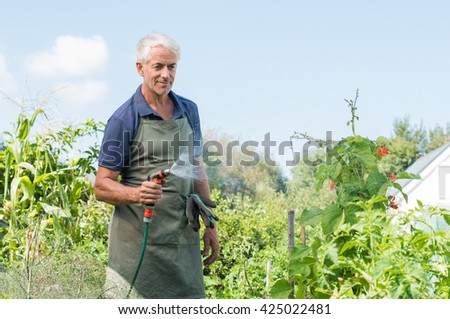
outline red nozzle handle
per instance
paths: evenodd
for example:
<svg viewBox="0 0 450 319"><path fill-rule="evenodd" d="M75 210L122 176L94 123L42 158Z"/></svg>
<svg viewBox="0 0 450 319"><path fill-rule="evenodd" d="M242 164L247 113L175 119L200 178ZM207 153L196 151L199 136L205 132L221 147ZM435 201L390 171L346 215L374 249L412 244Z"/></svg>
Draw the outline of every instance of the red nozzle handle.
<svg viewBox="0 0 450 319"><path fill-rule="evenodd" d="M170 173L170 169L164 169L166 170L161 170L156 173L152 175L147 176L147 180L159 184L161 184L163 179L169 175ZM154 205L146 205L144 208L144 222L150 223L152 219L154 212Z"/></svg>
<svg viewBox="0 0 450 319"><path fill-rule="evenodd" d="M170 174L170 169L164 169L166 170L161 170L156 173L152 175L149 175L147 178L148 181L151 181L156 183L161 184L161 181Z"/></svg>
<svg viewBox="0 0 450 319"><path fill-rule="evenodd" d="M144 218L151 219L153 218L154 211L154 207L152 206L146 206L144 209Z"/></svg>

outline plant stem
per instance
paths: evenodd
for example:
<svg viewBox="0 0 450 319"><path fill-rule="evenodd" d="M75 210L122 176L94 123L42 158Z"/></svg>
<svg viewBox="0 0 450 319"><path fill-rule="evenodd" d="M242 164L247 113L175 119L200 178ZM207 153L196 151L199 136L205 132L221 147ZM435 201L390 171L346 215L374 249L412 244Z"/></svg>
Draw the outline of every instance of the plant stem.
<svg viewBox="0 0 450 319"><path fill-rule="evenodd" d="M359 89L357 89L354 101L352 100L345 100L348 104L349 108L350 106L352 117L351 119L348 123L347 121L347 125L351 123L353 136L356 136L355 124L355 120L359 120L358 116L356 116L356 112L357 108L356 105L359 94Z"/></svg>
<svg viewBox="0 0 450 319"><path fill-rule="evenodd" d="M253 288L248 277L247 270L247 266L245 261L243 266L244 270L244 276L248 286L252 295L254 295Z"/></svg>

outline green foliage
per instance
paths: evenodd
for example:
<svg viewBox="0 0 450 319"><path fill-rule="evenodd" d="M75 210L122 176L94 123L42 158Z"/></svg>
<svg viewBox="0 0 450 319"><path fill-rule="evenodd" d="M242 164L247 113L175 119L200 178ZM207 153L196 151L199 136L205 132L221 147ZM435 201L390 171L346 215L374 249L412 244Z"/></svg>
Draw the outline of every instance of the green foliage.
<svg viewBox="0 0 450 319"><path fill-rule="evenodd" d="M248 197L234 196L223 196L216 190L212 195L218 206L216 212L220 218L220 223L218 223L221 248L219 259L212 265L205 269L205 279L207 298L263 298L267 296L268 292L266 288L267 278L271 281L281 278L284 270L287 266L285 255L288 251L286 230L287 220L282 197L273 198L264 202L257 202ZM266 269L269 263L271 270Z"/></svg>
<svg viewBox="0 0 450 319"><path fill-rule="evenodd" d="M430 214L442 214L435 211L403 213L373 209L375 200L362 204L365 208L356 214L357 222L351 225L347 223L340 225L333 235L329 236L324 232L317 232L306 245L298 244L292 253L289 268L289 273L295 284L295 297L300 298L377 298L449 298L449 263L450 257L449 244L450 236L449 232L435 231L430 225L425 232L422 227L428 225L427 218ZM272 288L272 298L289 297L288 291L292 292L283 281Z"/></svg>
<svg viewBox="0 0 450 319"><path fill-rule="evenodd" d="M83 233L86 227L85 222L88 217L85 212L93 202L93 186L86 176L96 171L93 165L98 155L98 145L91 146L81 157L68 159L67 154L73 153L75 144L79 138L95 134L100 128L99 124L89 120L79 126L69 125L56 132L49 130L43 133L32 136L31 132L37 118L46 115L42 109L38 109L29 116L23 113L20 114L13 133L5 132L8 137L5 141L5 149L0 158L2 162L0 169L4 171L3 178L0 183L3 191L0 219L3 226L9 225L1 228L1 246L0 256L11 261L23 258L26 251L33 245L39 245L39 238L47 236L54 236L57 240L47 247L34 247L42 251L55 249L68 243L77 243L84 239ZM104 228L103 219L92 219L91 222L99 222L96 227ZM105 236L99 236L97 240L106 240ZM32 240L25 240L31 236ZM103 213L107 210L104 206Z"/></svg>
<svg viewBox="0 0 450 319"><path fill-rule="evenodd" d="M435 128L427 130L421 125L413 125L410 121L410 119L407 115L405 118L394 120L393 135L390 140L390 148L392 151L389 157L383 158L380 164L380 171L384 172L395 171L401 171L405 170L411 165L420 157L432 151L449 142L450 142L450 123L448 123L446 128L436 125Z"/></svg>
<svg viewBox="0 0 450 319"><path fill-rule="evenodd" d="M432 130L431 128L428 132L428 141L425 145L425 152L428 153L436 149L445 144L450 142L450 121L447 125L445 129L444 128L437 125Z"/></svg>
<svg viewBox="0 0 450 319"><path fill-rule="evenodd" d="M95 201L92 183L87 177L95 172L94 164L98 158L99 148L97 144L90 146L88 150L78 155L77 144L80 139L94 135L102 129L103 125L90 120L78 125L68 125L56 131L48 128L42 132L37 132L35 125L38 118L47 116L40 106L30 114L21 113L12 132L5 132L5 148L0 154L0 169L2 176L0 183L1 196L0 201L0 263L3 267L2 277L14 270L26 272L23 276L28 284L23 285L27 298L34 297L32 288L34 283L33 269L40 269L39 265L46 264L47 257L52 255L53 265L57 265L61 253L81 246L100 263L106 263L107 227L111 209L109 205Z"/></svg>
<svg viewBox="0 0 450 319"><path fill-rule="evenodd" d="M317 191L322 190L325 184L336 192L336 200L324 208L312 207L303 210L300 219L300 224L307 227L309 236L306 244L297 244L290 257L289 268L289 275L295 285L295 289L289 288L290 284L285 278L277 282L272 288L272 297L281 298L293 295L298 298L449 298L449 232L441 232L426 226L431 215L443 217L448 224L449 211L442 210L425 210L423 206L416 212L401 213L397 211L397 204L385 194L390 187L402 192L401 186L396 179L420 177L404 172L391 172L387 174L380 171L380 160L391 152L389 141L385 138L381 137L374 141L355 134L356 99L348 102L352 112L352 127L353 135L342 139L332 148L327 150L331 163L321 164L316 173ZM402 193L406 200L407 195Z"/></svg>

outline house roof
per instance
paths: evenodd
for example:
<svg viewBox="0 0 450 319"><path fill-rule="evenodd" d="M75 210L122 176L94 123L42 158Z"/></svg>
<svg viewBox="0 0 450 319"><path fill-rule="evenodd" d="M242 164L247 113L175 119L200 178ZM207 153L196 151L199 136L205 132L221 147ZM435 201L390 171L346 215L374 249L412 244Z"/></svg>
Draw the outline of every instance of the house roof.
<svg viewBox="0 0 450 319"><path fill-rule="evenodd" d="M443 153L448 149L450 149L450 142L446 144L445 144L429 153L421 157L413 163L410 167L406 169L407 172L412 173L418 175L424 170L436 159ZM407 179L399 181L399 184L403 187L410 183L413 180L409 179Z"/></svg>

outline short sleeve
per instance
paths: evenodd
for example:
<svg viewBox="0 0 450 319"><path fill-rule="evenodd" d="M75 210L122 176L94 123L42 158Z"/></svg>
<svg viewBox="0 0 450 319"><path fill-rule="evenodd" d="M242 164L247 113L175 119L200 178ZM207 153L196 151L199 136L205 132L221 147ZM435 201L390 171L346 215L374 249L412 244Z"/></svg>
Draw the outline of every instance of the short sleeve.
<svg viewBox="0 0 450 319"><path fill-rule="evenodd" d="M194 130L194 156L195 158L199 158L203 156L203 140L201 128L199 114L197 110L195 117L194 124L193 132Z"/></svg>
<svg viewBox="0 0 450 319"><path fill-rule="evenodd" d="M132 138L132 132L131 128L127 127L123 121L116 117L111 117L108 121L105 130L99 156L99 166L105 167L115 171L121 171L128 163L130 142Z"/></svg>

